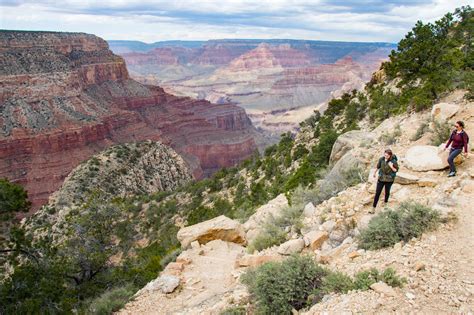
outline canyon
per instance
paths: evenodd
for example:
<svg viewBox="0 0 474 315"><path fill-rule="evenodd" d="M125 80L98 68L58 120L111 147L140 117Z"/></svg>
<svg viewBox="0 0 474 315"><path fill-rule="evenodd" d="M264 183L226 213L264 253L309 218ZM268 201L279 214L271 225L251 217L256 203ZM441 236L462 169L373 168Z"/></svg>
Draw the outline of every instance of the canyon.
<svg viewBox="0 0 474 315"><path fill-rule="evenodd" d="M124 58L133 78L142 83L159 85L172 94L207 100L219 104L235 104L244 108L255 126L270 139L275 139L283 132L296 132L299 127L299 122L307 118L316 110L324 110L328 100L356 89L362 89L373 73L387 57L395 45L388 43L368 43L273 39L269 40L249 39L225 39L204 41L166 41L149 44L131 41L109 41L112 50Z"/></svg>
<svg viewBox="0 0 474 315"><path fill-rule="evenodd" d="M168 93L161 87L142 84L131 79L123 58L112 53L106 41L94 35L79 33L0 31L0 176L23 185L28 190L33 212L47 202L49 195L57 190L71 170L94 154L114 144L147 140L158 141L175 149L185 160L195 178L204 178L222 167L230 167L253 154L257 148L255 141L256 131L244 110L232 104L213 104L208 101L176 96Z"/></svg>

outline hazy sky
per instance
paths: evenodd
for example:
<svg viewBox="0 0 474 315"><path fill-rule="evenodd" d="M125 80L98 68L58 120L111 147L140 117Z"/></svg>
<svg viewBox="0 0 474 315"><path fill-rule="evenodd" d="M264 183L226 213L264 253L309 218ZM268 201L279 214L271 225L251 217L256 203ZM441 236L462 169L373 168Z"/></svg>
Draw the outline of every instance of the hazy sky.
<svg viewBox="0 0 474 315"><path fill-rule="evenodd" d="M93 33L106 39L124 39L150 42L175 39L188 40L201 40L223 38L280 38L357 41L377 41L398 42L417 20L433 21L456 8L469 3L471 1L445 0L317 0L313 1L293 0L269 0L249 1L224 0L216 1L203 0L197 1L174 0L169 1L131 0L78 1L74 0L51 1L47 0L0 0L0 29L68 31Z"/></svg>

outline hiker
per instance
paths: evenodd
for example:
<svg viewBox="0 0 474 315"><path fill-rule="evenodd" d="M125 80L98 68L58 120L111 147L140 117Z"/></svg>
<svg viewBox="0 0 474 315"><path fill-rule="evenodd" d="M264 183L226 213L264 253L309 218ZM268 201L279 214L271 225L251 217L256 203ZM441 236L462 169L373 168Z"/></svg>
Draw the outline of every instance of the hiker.
<svg viewBox="0 0 474 315"><path fill-rule="evenodd" d="M469 138L467 134L464 129L465 126L463 121L458 121L454 124L455 130L453 130L447 143L444 149L447 150L450 144L452 144L449 154L448 161L450 169L450 174L449 172L448 177L452 177L456 175L456 168L454 163L454 159L461 153L464 147L464 151L463 155L467 157L468 151L468 146Z"/></svg>
<svg viewBox="0 0 474 315"><path fill-rule="evenodd" d="M375 179L378 173L378 177L375 196L373 204L373 208L371 212L372 213L374 212L383 189L385 188L384 204L388 203L390 192L391 187L395 179L396 173L399 167L398 168L397 158L390 149L386 149L383 156L379 159L377 165L377 169L374 173L374 177Z"/></svg>

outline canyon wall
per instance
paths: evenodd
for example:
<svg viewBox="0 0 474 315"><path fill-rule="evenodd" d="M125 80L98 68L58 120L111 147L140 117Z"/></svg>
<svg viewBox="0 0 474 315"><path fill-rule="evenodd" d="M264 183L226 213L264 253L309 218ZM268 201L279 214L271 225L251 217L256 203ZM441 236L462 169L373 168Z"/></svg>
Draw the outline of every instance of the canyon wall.
<svg viewBox="0 0 474 315"><path fill-rule="evenodd" d="M196 179L208 175L222 167L232 166L251 155L256 149L254 138L255 131L244 110L234 105L216 105L207 101L175 96L167 93L160 87L143 85L131 79L123 59L110 51L107 42L93 35L78 33L0 31L0 176L25 185L35 209L46 202L51 193L58 189L69 172L80 163L95 153L113 144L146 140L160 141L171 146L184 157Z"/></svg>

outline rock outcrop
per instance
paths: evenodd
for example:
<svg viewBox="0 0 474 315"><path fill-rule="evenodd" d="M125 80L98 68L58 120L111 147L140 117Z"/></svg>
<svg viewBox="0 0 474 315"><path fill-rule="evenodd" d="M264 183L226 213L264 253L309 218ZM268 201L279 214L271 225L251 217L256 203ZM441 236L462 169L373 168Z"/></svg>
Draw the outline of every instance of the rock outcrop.
<svg viewBox="0 0 474 315"><path fill-rule="evenodd" d="M451 118L459 111L460 107L459 105L452 103L439 103L435 105L434 105L431 112L431 117L433 120L437 120L442 122L447 120Z"/></svg>
<svg viewBox="0 0 474 315"><path fill-rule="evenodd" d="M196 241L200 244L205 244L213 240L221 240L245 245L247 242L244 231L240 223L234 220L230 219L223 215L222 215L213 219L189 226L183 228L178 231L177 237L183 248L188 247L192 242Z"/></svg>
<svg viewBox="0 0 474 315"><path fill-rule="evenodd" d="M0 31L0 50L2 54L0 61L0 96L0 176L26 185L34 210L46 202L50 194L57 190L68 173L82 161L99 151L113 144L146 140L160 141L171 146L184 157L195 177L200 178L209 174L224 166L232 166L249 156L256 150L253 127L244 110L233 105L216 105L203 100L176 97L167 93L160 87L143 85L130 78L124 60L110 51L106 42L96 36L79 33L28 32Z"/></svg>
<svg viewBox="0 0 474 315"><path fill-rule="evenodd" d="M79 205L92 193L97 190L101 190L104 197L124 197L143 194L150 194L160 191L172 191L190 181L192 176L188 166L183 159L172 149L157 142L147 141L135 143L115 145L83 162L68 175L60 189L51 195L49 205L57 207Z"/></svg>

